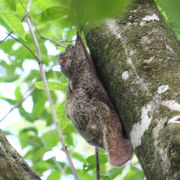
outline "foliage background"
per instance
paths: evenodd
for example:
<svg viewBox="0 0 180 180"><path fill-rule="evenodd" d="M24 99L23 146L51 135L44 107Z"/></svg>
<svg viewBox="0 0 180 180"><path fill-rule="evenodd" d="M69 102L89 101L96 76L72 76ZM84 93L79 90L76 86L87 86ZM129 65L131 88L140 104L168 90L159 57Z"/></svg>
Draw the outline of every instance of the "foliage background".
<svg viewBox="0 0 180 180"><path fill-rule="evenodd" d="M19 152L38 175L47 180L72 179L72 175L57 137L57 134L51 118L50 110L41 80L37 62L33 55L22 44L26 44L31 51L35 53L35 48L27 26L26 21L24 21L25 11L28 1L26 0L0 0L0 101L0 118L3 118L6 113L13 108L12 112L5 118L0 121L0 127L7 136L11 143ZM76 35L75 25L81 26L88 22L92 22L121 13L126 10L133 0L114 0L110 1L106 0L79 0L75 1L69 0L34 0L31 7L30 16L34 25L34 30L38 38L43 58L43 62L49 83L49 86L60 125L67 145L72 157L78 173L81 179L91 180L95 178L95 163L94 148L86 143L77 133L70 121L66 118L64 106L68 80L61 74L58 64L58 55L68 43L73 43ZM135 155L130 162L123 166L118 168L112 167L108 162L107 156L105 152L101 150L100 154L101 174L103 180L121 179L126 180L144 180L144 175ZM156 0L157 5L167 22L174 31L180 40L180 0ZM24 98L29 92L30 94L23 103L14 108L13 107ZM8 32L12 32L12 36L7 38ZM62 46L57 46L58 41ZM18 41L13 38L20 39Z"/></svg>

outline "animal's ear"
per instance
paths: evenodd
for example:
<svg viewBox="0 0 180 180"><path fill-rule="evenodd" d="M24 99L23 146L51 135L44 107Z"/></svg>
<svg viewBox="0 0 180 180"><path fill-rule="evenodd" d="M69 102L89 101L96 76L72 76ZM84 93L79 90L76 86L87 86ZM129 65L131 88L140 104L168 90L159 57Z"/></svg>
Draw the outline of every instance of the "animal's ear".
<svg viewBox="0 0 180 180"><path fill-rule="evenodd" d="M81 37L81 34L77 31L76 43L76 47L77 46L79 47L83 45L83 41Z"/></svg>
<svg viewBox="0 0 180 180"><path fill-rule="evenodd" d="M74 46L72 45L68 45L66 48L66 53L70 52L72 54L74 51Z"/></svg>
<svg viewBox="0 0 180 180"><path fill-rule="evenodd" d="M77 32L77 35L75 47L75 52L77 56L82 55L80 56L85 56L86 58L86 49L85 49L83 41L79 32Z"/></svg>

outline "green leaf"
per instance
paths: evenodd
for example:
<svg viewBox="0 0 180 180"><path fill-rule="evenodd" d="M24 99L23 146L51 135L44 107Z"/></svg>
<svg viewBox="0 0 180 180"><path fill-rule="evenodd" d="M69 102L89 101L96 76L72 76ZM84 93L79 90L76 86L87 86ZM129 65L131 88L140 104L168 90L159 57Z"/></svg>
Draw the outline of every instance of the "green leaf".
<svg viewBox="0 0 180 180"><path fill-rule="evenodd" d="M36 78L39 77L40 72L37 70L32 70L28 75L25 80L26 82L31 81L34 79L38 79Z"/></svg>
<svg viewBox="0 0 180 180"><path fill-rule="evenodd" d="M21 115L22 116L26 119L25 120L32 122L33 122L38 119L37 117L33 116L33 114L25 111L25 109L21 106L20 105L18 109Z"/></svg>
<svg viewBox="0 0 180 180"><path fill-rule="evenodd" d="M63 90L63 91L67 88L65 86L59 83L55 82L48 82L49 91L50 90ZM41 89L45 89L44 86L43 82L41 81L39 81L35 83L36 88Z"/></svg>
<svg viewBox="0 0 180 180"><path fill-rule="evenodd" d="M72 135L69 135L65 136L65 141L67 145L67 146L71 146L71 148L74 144L73 138Z"/></svg>
<svg viewBox="0 0 180 180"><path fill-rule="evenodd" d="M16 0L5 0L7 4L9 6L9 10L10 9L14 11L16 11Z"/></svg>
<svg viewBox="0 0 180 180"><path fill-rule="evenodd" d="M9 9L13 11L16 11L16 0L0 0L0 9L5 10L5 9Z"/></svg>
<svg viewBox="0 0 180 180"><path fill-rule="evenodd" d="M56 107L56 111L59 124L60 123L62 129L63 131L65 127L66 128L69 124L71 122L67 119L65 109L65 102L64 101Z"/></svg>
<svg viewBox="0 0 180 180"><path fill-rule="evenodd" d="M50 131L49 131L45 133L44 133L42 137L45 142L46 142L47 146L51 146L50 147L57 145L58 141L59 143L58 135L56 130L52 130Z"/></svg>
<svg viewBox="0 0 180 180"><path fill-rule="evenodd" d="M85 162L85 158L83 157L84 156L79 153L73 152L72 155L72 157L77 159L78 160L82 162Z"/></svg>
<svg viewBox="0 0 180 180"><path fill-rule="evenodd" d="M40 162L36 162L34 165L33 170L39 174L41 175L43 172L51 168L50 164L46 161L38 161Z"/></svg>
<svg viewBox="0 0 180 180"><path fill-rule="evenodd" d="M54 171L48 176L47 180L59 180L61 176L61 175L60 171Z"/></svg>
<svg viewBox="0 0 180 180"><path fill-rule="evenodd" d="M111 180L113 179L108 176L101 175L101 177L100 175L101 179L106 180Z"/></svg>
<svg viewBox="0 0 180 180"><path fill-rule="evenodd" d="M33 116L37 118L40 118L45 111L46 110L45 108L45 104L47 100L46 96L44 92L45 91L43 91L36 89L36 91L32 94L33 104L34 102L32 113Z"/></svg>
<svg viewBox="0 0 180 180"><path fill-rule="evenodd" d="M11 99L1 96L0 95L0 99L2 99L8 102L9 104L14 105L16 104L16 100Z"/></svg>
<svg viewBox="0 0 180 180"><path fill-rule="evenodd" d="M160 9L163 15L167 21L170 25L173 30L178 33L179 31L180 33L180 23L179 19L180 15L180 1L178 0L173 0L173 3L170 2L172 1L166 0L155 0L155 1Z"/></svg>
<svg viewBox="0 0 180 180"><path fill-rule="evenodd" d="M46 111L45 111L41 114L41 118L45 120L46 122L47 127L48 126L52 125L53 121L52 120L52 114L50 112Z"/></svg>
<svg viewBox="0 0 180 180"><path fill-rule="evenodd" d="M33 134L35 136L39 135L38 134L38 130L34 127L27 127L29 128L25 128L21 130L21 133L26 133L27 132L31 134L32 135Z"/></svg>
<svg viewBox="0 0 180 180"><path fill-rule="evenodd" d="M25 32L23 27L21 23L21 20L16 16L12 14L8 13L3 13L5 14L1 15L1 17L4 21L10 28L11 30L24 40L25 36Z"/></svg>
<svg viewBox="0 0 180 180"><path fill-rule="evenodd" d="M37 136L37 132L38 132L36 128L32 127L28 127L30 128L25 128L20 131L19 134L20 141L21 145L23 148L30 145L37 149L38 148L43 147L43 144L41 138Z"/></svg>
<svg viewBox="0 0 180 180"><path fill-rule="evenodd" d="M77 169L77 172L79 176L82 180L90 180L95 179L95 176L92 177L92 175L90 175L83 170L81 170ZM104 179L103 178L103 180L104 180Z"/></svg>
<svg viewBox="0 0 180 180"><path fill-rule="evenodd" d="M69 17L74 23L79 25L83 25L87 22L92 21L90 22L95 22L102 19L114 16L123 12L127 10L128 9L127 7L132 4L134 0L110 0L112 1L106 0L75 0L77 1L72 1L72 2L69 9Z"/></svg>
<svg viewBox="0 0 180 180"><path fill-rule="evenodd" d="M106 173L108 174L110 174L108 175L112 178L111 179L116 177L117 176L121 174L124 168L123 166L119 167L113 168Z"/></svg>
<svg viewBox="0 0 180 180"><path fill-rule="evenodd" d="M33 160L36 162L41 161L45 153L51 150L51 147L42 147L40 148L34 152L33 156Z"/></svg>
<svg viewBox="0 0 180 180"><path fill-rule="evenodd" d="M58 18L65 16L67 13L67 9L61 6L56 6L48 8L41 12L40 17L39 15L39 20L42 22L51 21Z"/></svg>
<svg viewBox="0 0 180 180"><path fill-rule="evenodd" d="M16 87L15 91L16 101L19 101L22 97L21 89L18 85L18 87Z"/></svg>
<svg viewBox="0 0 180 180"><path fill-rule="evenodd" d="M91 155L93 156L89 156L86 160L86 161L83 166L83 168L87 173L90 169L91 170L96 168L96 162L95 164L96 160L96 159L95 155ZM100 165L102 165L106 163L107 161L107 155L106 154L102 154L100 153L99 155Z"/></svg>
<svg viewBox="0 0 180 180"><path fill-rule="evenodd" d="M142 171L139 169L133 166L132 165L129 171L125 177L124 176L124 180L133 180L131 179L136 180L144 180L144 176L143 171Z"/></svg>
<svg viewBox="0 0 180 180"><path fill-rule="evenodd" d="M15 74L10 74L12 75L8 75L5 77L0 77L0 82L12 82L18 79L19 77L19 75Z"/></svg>

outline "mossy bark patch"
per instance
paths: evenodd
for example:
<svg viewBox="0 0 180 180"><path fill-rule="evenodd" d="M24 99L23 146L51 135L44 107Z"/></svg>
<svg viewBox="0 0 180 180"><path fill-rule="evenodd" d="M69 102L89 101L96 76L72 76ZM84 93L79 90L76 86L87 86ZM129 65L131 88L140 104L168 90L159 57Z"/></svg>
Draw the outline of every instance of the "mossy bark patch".
<svg viewBox="0 0 180 180"><path fill-rule="evenodd" d="M155 6L153 1L141 0L136 3L128 12L120 16L105 20L86 29L86 33L87 43L91 51L97 72L109 94L115 107L118 111L121 117L127 132L131 137L133 146L148 179L151 180L167 180L171 179L176 180L180 177L179 171L180 157L179 144L174 145L171 133L168 129L168 125L170 120L180 114L180 109L172 108L180 104L180 48L175 36L168 26ZM168 101L172 103L172 107L167 105Z"/></svg>

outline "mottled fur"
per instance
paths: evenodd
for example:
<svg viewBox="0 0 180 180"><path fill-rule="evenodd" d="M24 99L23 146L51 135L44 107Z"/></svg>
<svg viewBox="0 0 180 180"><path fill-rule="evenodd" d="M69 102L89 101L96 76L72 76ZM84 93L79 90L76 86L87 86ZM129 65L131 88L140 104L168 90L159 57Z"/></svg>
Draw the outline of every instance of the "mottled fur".
<svg viewBox="0 0 180 180"><path fill-rule="evenodd" d="M110 161L113 165L121 165L127 161L130 157L132 153L132 147L130 141L125 137L124 137L120 119L111 102L108 95L102 85L99 79L96 74L93 64L83 44L81 37L77 35L77 39L75 47L71 45L67 47L66 51L60 54L60 63L62 71L69 79L69 84L67 96L67 103L66 105L68 118L71 119L76 128L83 137L92 145L100 147L106 149L109 155Z"/></svg>

